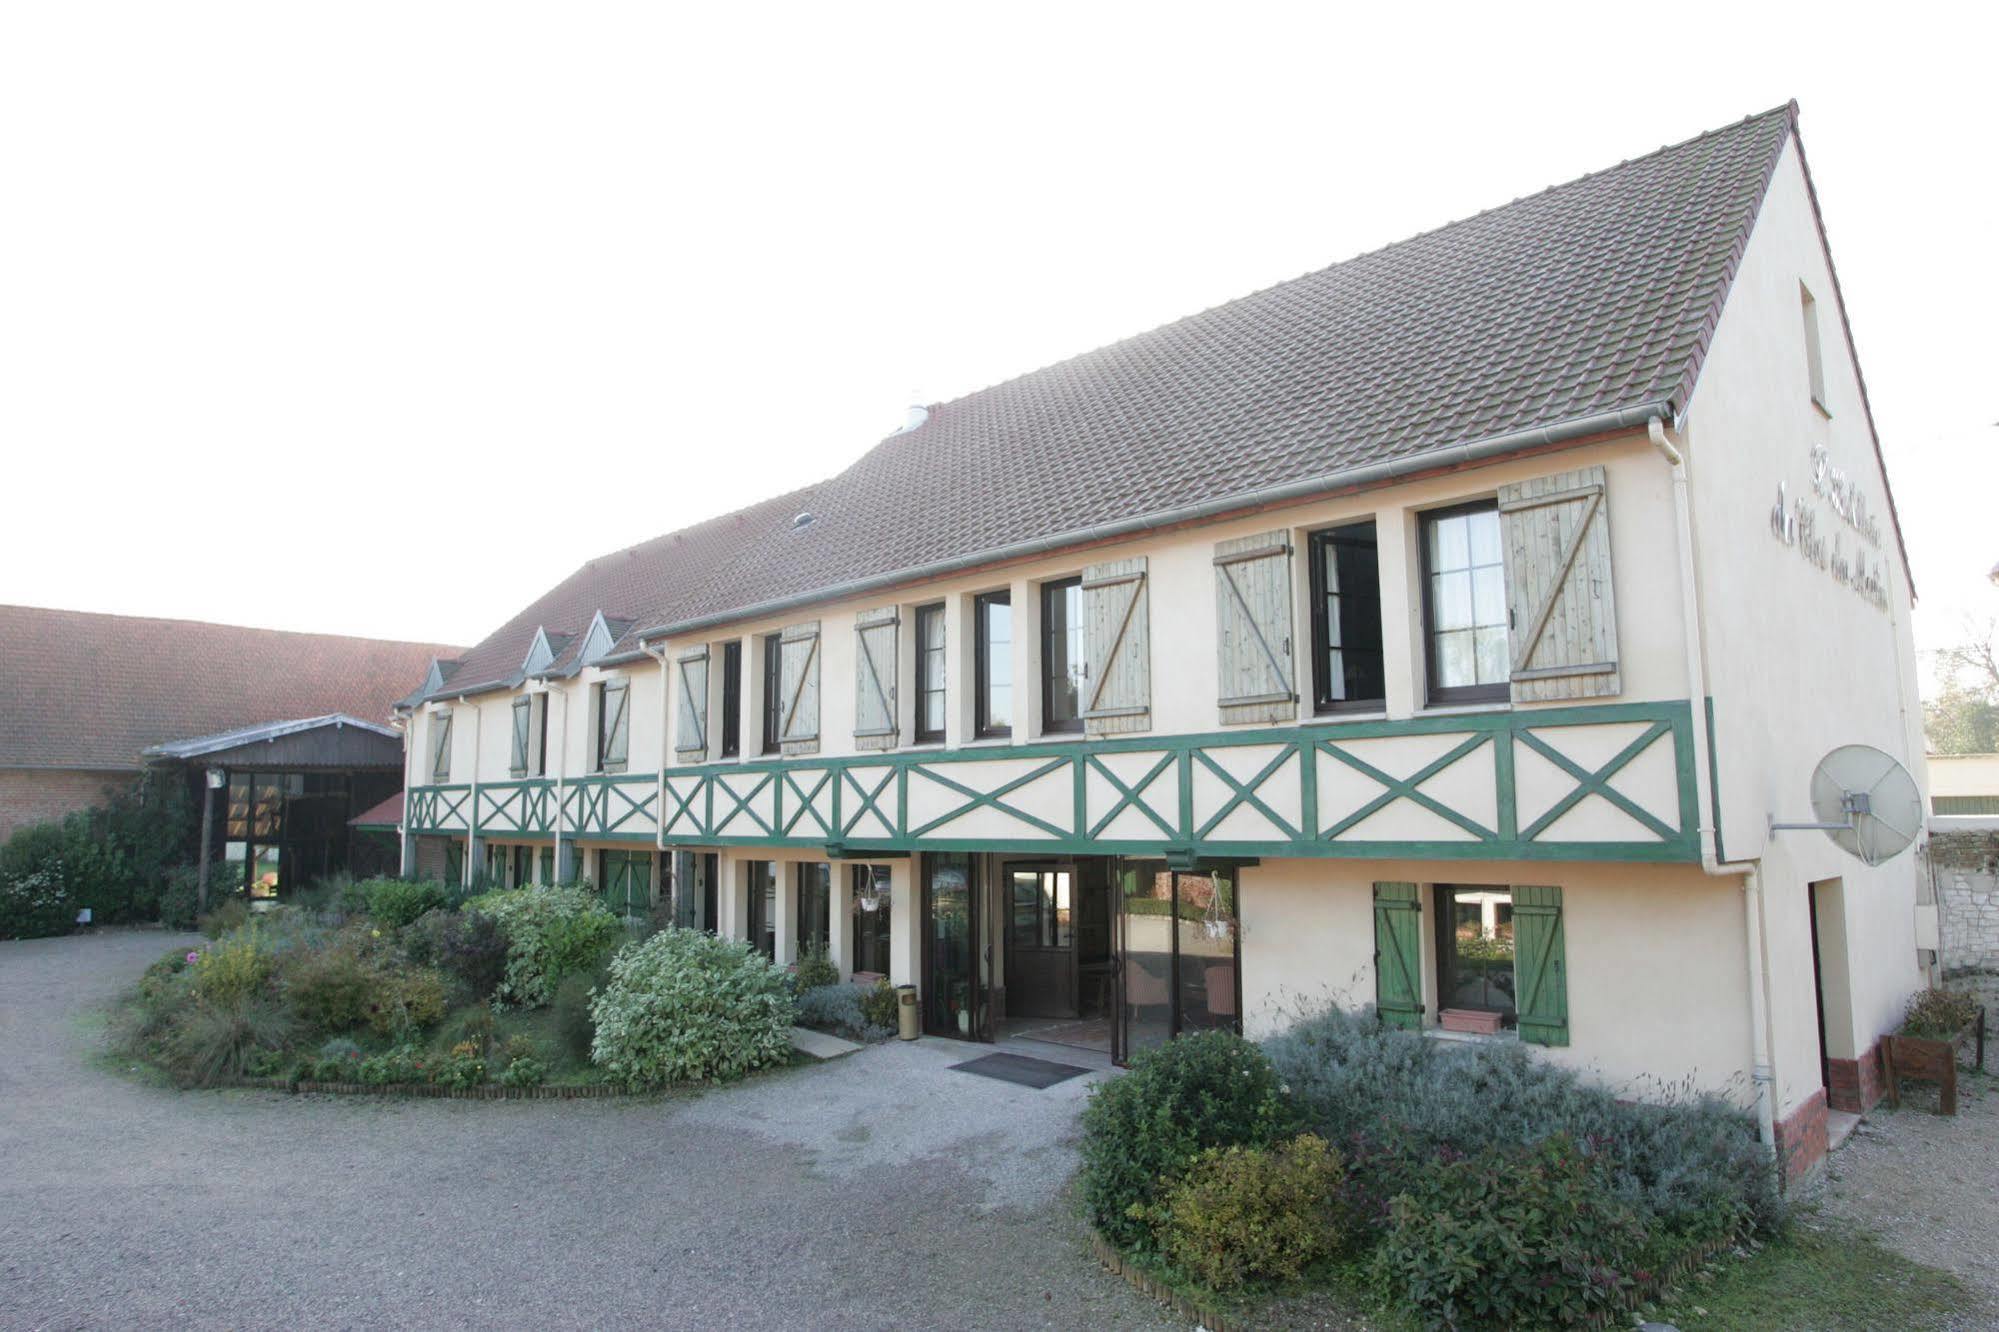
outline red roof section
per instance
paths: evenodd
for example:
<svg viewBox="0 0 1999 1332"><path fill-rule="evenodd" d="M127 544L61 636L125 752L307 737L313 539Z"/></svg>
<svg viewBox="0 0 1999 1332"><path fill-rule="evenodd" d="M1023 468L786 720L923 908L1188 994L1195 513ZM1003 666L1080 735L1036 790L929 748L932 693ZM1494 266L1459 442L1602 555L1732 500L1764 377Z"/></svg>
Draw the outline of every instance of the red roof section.
<svg viewBox="0 0 1999 1332"><path fill-rule="evenodd" d="M398 792L358 815L348 820L349 826L368 827L397 827L401 824L404 808L404 792Z"/></svg>
<svg viewBox="0 0 1999 1332"><path fill-rule="evenodd" d="M368 721L386 722L393 703L420 685L432 659L459 655L456 647L249 628L207 623L0 605L0 767L137 769L142 751L155 744L276 721L343 713Z"/></svg>

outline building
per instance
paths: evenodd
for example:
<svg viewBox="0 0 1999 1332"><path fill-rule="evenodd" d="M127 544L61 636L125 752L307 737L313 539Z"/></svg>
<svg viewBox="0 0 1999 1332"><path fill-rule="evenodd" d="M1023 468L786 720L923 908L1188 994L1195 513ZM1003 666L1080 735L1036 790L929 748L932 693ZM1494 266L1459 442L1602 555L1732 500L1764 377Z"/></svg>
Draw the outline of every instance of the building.
<svg viewBox="0 0 1999 1332"><path fill-rule="evenodd" d="M394 705L434 660L460 650L432 645L278 631L183 621L0 605L0 823L0 841L18 827L102 803L109 791L130 786L146 766L179 765L199 792L214 771L222 783L213 802L213 849L245 886L273 896L293 880L348 865L350 817L401 786L401 737L389 724Z"/></svg>
<svg viewBox="0 0 1999 1332"><path fill-rule="evenodd" d="M1926 760L1931 815L1938 819L1971 818L1999 820L1999 754L1928 754Z"/></svg>
<svg viewBox="0 0 1999 1332"><path fill-rule="evenodd" d="M823 946L840 968L917 984L927 1031L975 1039L1022 1032L1129 1052L1202 1026L1271 1032L1295 1006L1336 998L1445 1039L1517 1040L1638 1097L1698 1086L1752 1106L1792 1175L1825 1154L1829 1106L1860 1111L1879 1095L1878 1043L1919 983L1913 855L1870 869L1817 832L1770 833L1769 819L1806 817L1813 764L1834 745L1868 743L1921 770L1907 565L1791 105L947 403L931 405L839 476L589 563L424 685L410 729L405 855L411 866L504 882L589 878L626 908L665 899L681 921L751 940L781 961Z"/></svg>

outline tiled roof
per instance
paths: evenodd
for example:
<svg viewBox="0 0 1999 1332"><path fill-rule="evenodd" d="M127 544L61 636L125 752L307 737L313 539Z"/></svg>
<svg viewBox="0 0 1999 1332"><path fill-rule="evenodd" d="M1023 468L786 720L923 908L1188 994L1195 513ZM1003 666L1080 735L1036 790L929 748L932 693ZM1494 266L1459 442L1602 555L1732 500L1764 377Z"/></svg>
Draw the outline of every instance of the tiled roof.
<svg viewBox="0 0 1999 1332"><path fill-rule="evenodd" d="M1342 479L1471 444L1683 409L1781 150L1796 121L1788 105L932 408L925 423L887 439L835 478L593 562L474 650L451 689L478 688L518 667L537 624L580 632L596 609L640 618L615 657L665 628L718 620L1033 547L1074 544L1188 510L1289 487L1342 485Z"/></svg>
<svg viewBox="0 0 1999 1332"><path fill-rule="evenodd" d="M102 770L136 769L148 747L281 720L343 714L377 724L385 721L395 700L422 679L434 657L460 651L446 646L288 632L204 623L0 605L0 767L63 767Z"/></svg>
<svg viewBox="0 0 1999 1332"><path fill-rule="evenodd" d="M393 795L348 820L349 826L372 829L377 828L398 828L402 821L406 793L399 791Z"/></svg>

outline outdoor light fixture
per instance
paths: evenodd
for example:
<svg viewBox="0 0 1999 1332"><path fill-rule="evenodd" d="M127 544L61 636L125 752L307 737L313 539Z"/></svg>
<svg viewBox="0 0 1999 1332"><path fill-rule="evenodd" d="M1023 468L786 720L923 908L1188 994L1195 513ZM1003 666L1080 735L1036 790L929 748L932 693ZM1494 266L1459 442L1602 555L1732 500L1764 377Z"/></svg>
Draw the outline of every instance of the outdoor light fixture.
<svg viewBox="0 0 1999 1332"><path fill-rule="evenodd" d="M208 789L213 790L223 789L227 784L227 774L225 769L218 767L211 767L206 770L206 785Z"/></svg>

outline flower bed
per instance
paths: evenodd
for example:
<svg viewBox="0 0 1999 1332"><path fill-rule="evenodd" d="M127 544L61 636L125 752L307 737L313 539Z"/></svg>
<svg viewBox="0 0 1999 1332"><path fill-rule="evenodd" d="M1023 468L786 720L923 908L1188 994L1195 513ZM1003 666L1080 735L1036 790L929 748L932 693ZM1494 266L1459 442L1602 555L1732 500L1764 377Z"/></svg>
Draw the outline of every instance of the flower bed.
<svg viewBox="0 0 1999 1332"><path fill-rule="evenodd" d="M1084 1117L1082 1199L1093 1224L1134 1283L1191 1303L1210 1325L1256 1321L1229 1311L1247 1296L1322 1288L1352 1295L1392 1318L1445 1327L1606 1326L1620 1320L1692 1263L1783 1222L1772 1172L1746 1116L1719 1102L1687 1099L1676 1105L1629 1105L1512 1046L1462 1047L1383 1027L1372 1017L1329 1013L1309 1018L1262 1048L1223 1032L1184 1037L1135 1059L1128 1074L1095 1090Z"/></svg>

